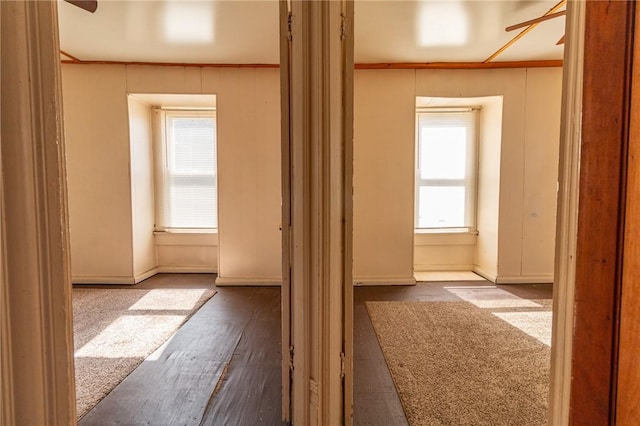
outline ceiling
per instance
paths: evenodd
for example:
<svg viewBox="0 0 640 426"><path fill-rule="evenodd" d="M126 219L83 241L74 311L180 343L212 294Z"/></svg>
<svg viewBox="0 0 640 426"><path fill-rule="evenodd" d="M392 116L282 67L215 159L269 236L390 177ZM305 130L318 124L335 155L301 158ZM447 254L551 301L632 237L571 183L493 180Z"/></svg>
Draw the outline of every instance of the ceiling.
<svg viewBox="0 0 640 426"><path fill-rule="evenodd" d="M59 0L60 49L83 61L103 61L243 64L248 63L278 64L279 60L278 27L278 2L274 0L198 1L98 0L98 10L92 14L73 5ZM506 33L504 27L541 16L556 4L558 0L428 0L424 1L380 0L355 0L355 59L357 63L432 62L482 62L522 30ZM558 17L541 23L494 60L514 61L562 59L564 46L555 44L564 34L565 17Z"/></svg>

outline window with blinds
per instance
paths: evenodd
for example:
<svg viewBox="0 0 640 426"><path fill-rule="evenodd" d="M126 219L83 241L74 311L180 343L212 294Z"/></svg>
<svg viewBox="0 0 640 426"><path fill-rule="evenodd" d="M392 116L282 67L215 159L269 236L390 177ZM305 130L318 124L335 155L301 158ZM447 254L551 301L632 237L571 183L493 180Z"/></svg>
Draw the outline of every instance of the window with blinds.
<svg viewBox="0 0 640 426"><path fill-rule="evenodd" d="M438 111L417 111L416 184L415 225L416 229L449 229L454 228L470 230L475 229L477 164L476 145L476 119L477 111L473 109Z"/></svg>
<svg viewBox="0 0 640 426"><path fill-rule="evenodd" d="M161 141L160 154L156 156L158 164L156 214L156 231L179 230L217 230L217 183L216 120L215 111L172 111L160 110Z"/></svg>

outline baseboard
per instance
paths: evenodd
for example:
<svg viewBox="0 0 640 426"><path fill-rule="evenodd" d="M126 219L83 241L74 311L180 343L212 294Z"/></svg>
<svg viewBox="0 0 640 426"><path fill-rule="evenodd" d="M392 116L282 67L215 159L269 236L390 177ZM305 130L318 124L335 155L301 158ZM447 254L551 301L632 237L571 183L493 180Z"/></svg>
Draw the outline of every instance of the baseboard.
<svg viewBox="0 0 640 426"><path fill-rule="evenodd" d="M403 277L354 277L354 286L371 286L394 285L415 285L416 281L413 276Z"/></svg>
<svg viewBox="0 0 640 426"><path fill-rule="evenodd" d="M269 277L265 278L263 277L259 278L255 277L217 277L215 284L220 287L227 286L281 286L282 282L282 278Z"/></svg>
<svg viewBox="0 0 640 426"><path fill-rule="evenodd" d="M528 275L497 275L491 274L477 267L473 267L473 272L496 284L527 284L550 283L554 282L554 274Z"/></svg>
<svg viewBox="0 0 640 426"><path fill-rule="evenodd" d="M134 281L136 284L140 282L157 274L158 273L158 269L159 268L155 267L145 272L138 274L134 276Z"/></svg>
<svg viewBox="0 0 640 426"><path fill-rule="evenodd" d="M72 276L72 283L75 284L114 284L123 285L121 284L134 285L135 283L135 277L117 276L77 276Z"/></svg>
<svg viewBox="0 0 640 426"><path fill-rule="evenodd" d="M500 275L497 278L497 284L533 284L554 283L554 275L520 275L518 276Z"/></svg>
<svg viewBox="0 0 640 426"><path fill-rule="evenodd" d="M217 268L209 266L168 266L157 266L157 273L217 273Z"/></svg>
<svg viewBox="0 0 640 426"><path fill-rule="evenodd" d="M414 272L429 272L452 271L471 271L474 269L474 265L470 264L414 264Z"/></svg>
<svg viewBox="0 0 640 426"><path fill-rule="evenodd" d="M130 285L134 285L159 273L217 273L216 268L196 266L187 267L179 266L159 266L142 273L138 274L133 277L115 276L88 276L72 275L72 284L116 284L121 285L125 284Z"/></svg>
<svg viewBox="0 0 640 426"><path fill-rule="evenodd" d="M472 271L481 276L489 281L493 283L497 283L497 276L494 274L489 273L476 266L474 266Z"/></svg>

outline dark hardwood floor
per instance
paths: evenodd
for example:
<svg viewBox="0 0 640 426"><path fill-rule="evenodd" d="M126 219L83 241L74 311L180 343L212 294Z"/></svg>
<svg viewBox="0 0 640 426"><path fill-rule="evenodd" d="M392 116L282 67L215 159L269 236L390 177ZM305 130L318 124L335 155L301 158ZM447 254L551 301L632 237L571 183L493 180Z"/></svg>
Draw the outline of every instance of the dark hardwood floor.
<svg viewBox="0 0 640 426"><path fill-rule="evenodd" d="M164 345L146 360L106 397L79 421L79 425L281 425L280 346L280 290L276 287L216 287L218 293L209 301ZM456 286L480 287L493 285L487 282L424 283L409 287L359 287L355 288L354 325L354 425L407 425L405 415L364 304L368 300L461 300L447 287ZM135 288L214 288L215 274L159 274L139 284ZM551 297L552 285L497 286L518 297L534 299Z"/></svg>

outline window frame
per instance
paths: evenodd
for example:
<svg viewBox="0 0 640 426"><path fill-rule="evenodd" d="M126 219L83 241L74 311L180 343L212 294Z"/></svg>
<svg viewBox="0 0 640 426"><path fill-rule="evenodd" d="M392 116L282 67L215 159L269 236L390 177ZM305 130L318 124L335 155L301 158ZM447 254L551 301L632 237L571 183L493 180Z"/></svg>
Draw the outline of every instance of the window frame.
<svg viewBox="0 0 640 426"><path fill-rule="evenodd" d="M478 155L480 112L481 108L477 106L463 107L416 107L415 125L414 202L414 233L449 233L470 232L475 233L477 229L477 191L479 164L479 153ZM420 164L421 146L420 142L421 116L439 113L452 113L471 114L471 124L467 128L468 135L467 140L465 171L465 179L438 179L422 178ZM440 227L419 227L420 207L420 188L425 186L436 187L464 186L465 190L465 210L464 214L466 226Z"/></svg>
<svg viewBox="0 0 640 426"><path fill-rule="evenodd" d="M154 233L217 233L219 225L218 204L218 125L216 108L175 108L160 107L154 108L156 124L156 135L154 139L154 179L155 183L154 218ZM175 175L209 176L213 177L216 194L215 211L215 227L173 227L164 224L163 217L167 217L165 212L168 207L166 202L167 194L165 182L169 176ZM174 172L170 164L169 145L169 121L171 117L197 118L202 117L213 118L214 124L215 167L212 175L208 173L186 173L182 171Z"/></svg>

